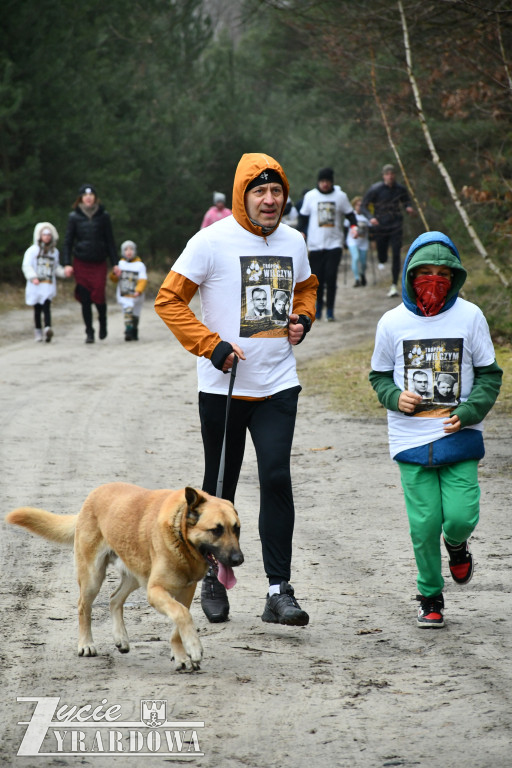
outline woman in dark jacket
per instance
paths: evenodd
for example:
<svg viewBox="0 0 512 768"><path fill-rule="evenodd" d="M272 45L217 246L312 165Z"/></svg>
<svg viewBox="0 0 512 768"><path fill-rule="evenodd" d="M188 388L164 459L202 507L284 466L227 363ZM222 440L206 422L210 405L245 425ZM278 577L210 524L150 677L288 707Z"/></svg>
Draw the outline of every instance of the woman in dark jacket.
<svg viewBox="0 0 512 768"><path fill-rule="evenodd" d="M75 298L81 303L86 332L86 343L93 343L95 339L92 321L92 304L96 304L99 320L99 338L104 339L107 335L107 310L105 292L107 273L107 259L117 275L117 250L114 240L110 216L97 198L96 191L92 185L85 184L80 187L77 199L69 216L63 249L63 262L67 276L74 274L76 283Z"/></svg>

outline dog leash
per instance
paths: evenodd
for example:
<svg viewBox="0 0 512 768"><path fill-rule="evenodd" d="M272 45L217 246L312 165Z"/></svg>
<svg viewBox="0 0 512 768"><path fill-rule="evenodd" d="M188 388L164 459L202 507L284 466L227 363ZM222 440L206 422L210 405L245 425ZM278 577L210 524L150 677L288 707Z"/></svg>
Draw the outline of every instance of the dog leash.
<svg viewBox="0 0 512 768"><path fill-rule="evenodd" d="M216 496L222 498L225 464L226 443L228 419L233 389L236 376L236 372L238 360L238 357L235 353L232 367L227 398L224 434L217 483L216 492Z"/></svg>

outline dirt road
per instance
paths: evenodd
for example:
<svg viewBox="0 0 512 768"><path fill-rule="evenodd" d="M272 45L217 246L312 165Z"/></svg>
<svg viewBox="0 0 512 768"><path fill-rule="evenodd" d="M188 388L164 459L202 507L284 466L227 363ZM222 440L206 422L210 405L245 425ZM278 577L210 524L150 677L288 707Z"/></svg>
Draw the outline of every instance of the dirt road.
<svg viewBox="0 0 512 768"><path fill-rule="evenodd" d="M125 612L132 652L119 655L111 639L107 597L116 581L112 573L94 605L93 627L100 656L89 660L76 657L76 588L72 553L2 523L2 738L0 750L2 764L28 768L39 766L126 766L145 760L154 766L184 763L203 768L313 768L380 768L386 766L501 768L511 765L512 709L511 529L510 516L512 449L509 423L490 416L487 427L487 455L481 466L482 517L474 538L475 578L463 589L450 582L445 562L446 629L426 632L415 627L415 572L397 469L388 458L385 421L350 418L328 410L323 399L302 392L292 460L297 513L292 583L312 622L305 629L265 625L260 620L266 589L257 530L258 487L252 446L248 449L237 497L246 562L238 572L239 583L231 593L231 620L223 625L208 625L196 596L192 610L206 653L199 673L174 673L169 657L167 621L148 606L142 590L131 595ZM3 316L0 347L1 475L2 512L27 504L62 513L76 513L88 492L104 481L127 480L150 488L201 485L202 451L197 417L195 362L171 337L148 303L143 310L139 343L123 342L120 311L110 304L108 340L86 346L77 304L54 309L55 337L51 344L33 344L29 309ZM338 323L317 323L306 343L296 350L300 363L373 336L377 318L396 301L385 298L387 282L355 290L340 277ZM158 718L153 729L143 719L155 700ZM69 707L85 707L77 721ZM27 756L15 756L22 745Z"/></svg>

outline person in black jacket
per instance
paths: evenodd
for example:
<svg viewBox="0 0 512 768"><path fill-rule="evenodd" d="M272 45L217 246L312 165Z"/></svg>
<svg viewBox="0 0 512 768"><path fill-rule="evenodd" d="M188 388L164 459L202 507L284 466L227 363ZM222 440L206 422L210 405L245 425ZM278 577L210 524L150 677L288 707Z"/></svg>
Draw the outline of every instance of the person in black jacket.
<svg viewBox="0 0 512 768"><path fill-rule="evenodd" d="M80 188L72 211L69 215L63 250L63 263L67 277L74 275L76 283L75 297L81 304L86 333L86 343L94 343L95 339L92 321L92 304L96 304L99 320L99 338L104 339L107 335L107 309L105 293L107 273L109 260L115 274L119 274L117 254L110 217L98 198L94 186L85 183Z"/></svg>
<svg viewBox="0 0 512 768"><path fill-rule="evenodd" d="M394 165L387 164L382 167L382 176L383 180L372 185L365 194L361 206L361 213L369 219L372 226L372 234L376 243L379 269L383 269L388 257L387 256L388 247L391 246L392 254L392 284L387 296L393 297L398 295L398 283L401 265L400 252L402 244L403 226L402 208L410 215L414 215L416 211L413 207L406 187L396 182Z"/></svg>

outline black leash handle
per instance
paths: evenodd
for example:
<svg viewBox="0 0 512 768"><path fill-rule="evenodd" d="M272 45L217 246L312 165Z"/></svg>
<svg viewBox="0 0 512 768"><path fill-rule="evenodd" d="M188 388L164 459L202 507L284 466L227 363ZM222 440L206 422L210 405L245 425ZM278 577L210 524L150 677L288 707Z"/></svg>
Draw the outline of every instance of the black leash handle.
<svg viewBox="0 0 512 768"><path fill-rule="evenodd" d="M231 372L227 398L224 435L220 460L216 491L216 496L222 498L223 484L224 480L225 462L227 428L231 399L235 380L238 361L238 357L235 353Z"/></svg>

